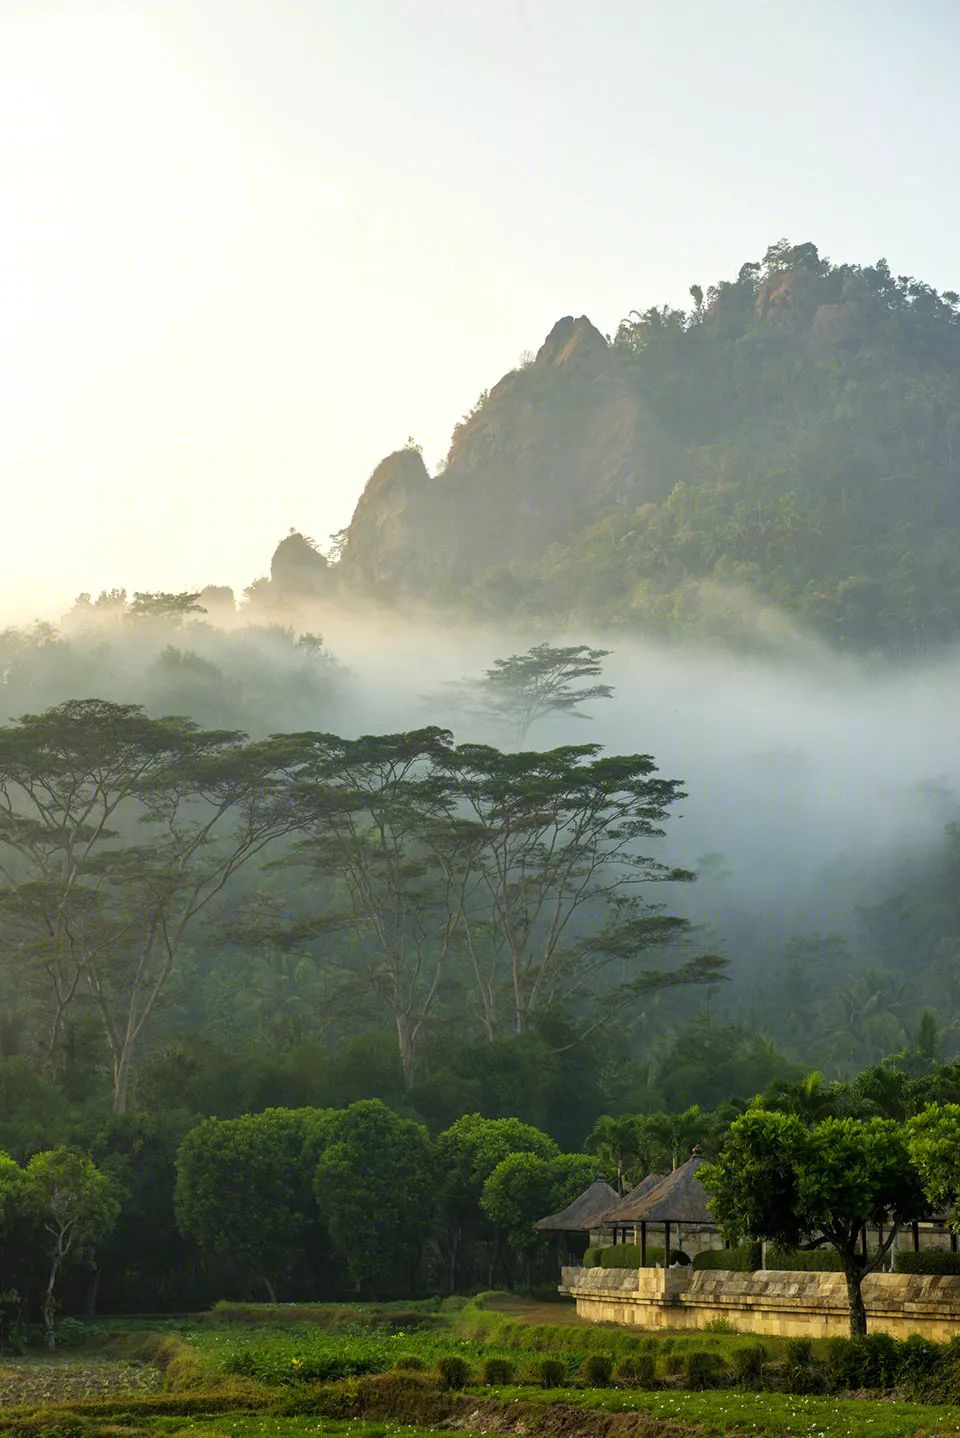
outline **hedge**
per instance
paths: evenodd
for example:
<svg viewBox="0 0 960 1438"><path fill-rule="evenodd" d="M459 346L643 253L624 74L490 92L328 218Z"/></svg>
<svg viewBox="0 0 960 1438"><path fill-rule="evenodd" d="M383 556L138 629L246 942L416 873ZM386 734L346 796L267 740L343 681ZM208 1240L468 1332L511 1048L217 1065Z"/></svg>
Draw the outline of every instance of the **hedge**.
<svg viewBox="0 0 960 1438"><path fill-rule="evenodd" d="M768 1246L764 1266L767 1270L784 1271L842 1271L839 1255L832 1249L794 1250Z"/></svg>
<svg viewBox="0 0 960 1438"><path fill-rule="evenodd" d="M608 1269L637 1268L643 1266L641 1259L641 1246L637 1244L618 1244L603 1249L600 1254L600 1266ZM653 1267L663 1264L663 1248L647 1244L646 1253L646 1267Z"/></svg>
<svg viewBox="0 0 960 1438"><path fill-rule="evenodd" d="M894 1271L902 1273L953 1275L960 1275L960 1253L937 1250L929 1250L919 1252L903 1251L896 1254L894 1264Z"/></svg>
<svg viewBox="0 0 960 1438"><path fill-rule="evenodd" d="M693 1261L693 1270L698 1271L707 1269L748 1272L754 1271L760 1267L761 1251L759 1242L749 1242L733 1247L715 1250L707 1250L694 1256Z"/></svg>

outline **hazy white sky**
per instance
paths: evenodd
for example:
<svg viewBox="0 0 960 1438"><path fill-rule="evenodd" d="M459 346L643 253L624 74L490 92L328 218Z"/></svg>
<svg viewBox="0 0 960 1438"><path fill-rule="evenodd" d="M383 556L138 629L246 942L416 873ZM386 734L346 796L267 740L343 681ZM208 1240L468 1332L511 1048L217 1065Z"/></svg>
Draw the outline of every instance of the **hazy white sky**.
<svg viewBox="0 0 960 1438"><path fill-rule="evenodd" d="M959 7L948 0L511 0L0 0L0 474L9 536L0 579L0 621L54 613L81 590L242 585L266 571L274 544L293 524L321 541L344 524L374 463L414 434L432 465L444 452L453 422L564 313L586 313L607 333L630 308L686 300L688 285L729 277L778 237L816 241L831 258L889 262L940 287L959 288L957 160Z"/></svg>

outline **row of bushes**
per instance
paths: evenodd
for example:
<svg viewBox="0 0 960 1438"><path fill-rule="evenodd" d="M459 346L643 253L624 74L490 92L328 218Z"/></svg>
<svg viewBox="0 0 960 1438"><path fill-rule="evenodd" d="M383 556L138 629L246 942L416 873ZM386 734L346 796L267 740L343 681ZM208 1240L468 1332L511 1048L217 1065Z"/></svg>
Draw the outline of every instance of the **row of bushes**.
<svg viewBox="0 0 960 1438"><path fill-rule="evenodd" d="M928 1250L916 1253L907 1251L896 1254L894 1265L895 1272L905 1273L943 1275L960 1275L960 1254L948 1251Z"/></svg>
<svg viewBox="0 0 960 1438"><path fill-rule="evenodd" d="M750 1242L727 1248L705 1251L692 1258L694 1271L715 1270L749 1272L764 1268L774 1271L840 1272L840 1256L832 1249L782 1249L771 1245L767 1248L766 1263L762 1264L761 1245L757 1242ZM916 1252L902 1251L895 1255L894 1270L901 1273L940 1275L960 1275L960 1253L936 1250ZM642 1266L640 1245L621 1244L608 1247L591 1247L586 1250L583 1261L584 1267L635 1268ZM663 1248L647 1245L646 1267L662 1266ZM672 1249L670 1263L686 1263L690 1261L682 1250Z"/></svg>
<svg viewBox="0 0 960 1438"><path fill-rule="evenodd" d="M718 1250L707 1250L694 1256L692 1268L696 1271L709 1270L743 1271L751 1272L759 1268L761 1263L761 1245L757 1242L749 1242L740 1245Z"/></svg>
<svg viewBox="0 0 960 1438"><path fill-rule="evenodd" d="M636 1269L644 1266L648 1268L663 1266L663 1247L647 1244L645 1265L642 1260L642 1252L640 1244L619 1244L604 1247L591 1247L586 1250L582 1262L583 1267L600 1267L612 1269ZM690 1258L682 1249L670 1249L670 1264L690 1264Z"/></svg>

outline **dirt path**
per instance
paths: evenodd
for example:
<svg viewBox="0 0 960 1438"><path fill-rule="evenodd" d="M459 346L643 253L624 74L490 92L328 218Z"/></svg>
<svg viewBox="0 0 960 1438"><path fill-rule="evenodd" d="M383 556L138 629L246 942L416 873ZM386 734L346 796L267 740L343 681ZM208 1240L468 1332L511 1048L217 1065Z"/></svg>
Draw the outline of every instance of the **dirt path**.
<svg viewBox="0 0 960 1438"><path fill-rule="evenodd" d="M574 1301L539 1301L515 1295L502 1295L485 1301L487 1308L527 1323L595 1328L597 1325L577 1315Z"/></svg>

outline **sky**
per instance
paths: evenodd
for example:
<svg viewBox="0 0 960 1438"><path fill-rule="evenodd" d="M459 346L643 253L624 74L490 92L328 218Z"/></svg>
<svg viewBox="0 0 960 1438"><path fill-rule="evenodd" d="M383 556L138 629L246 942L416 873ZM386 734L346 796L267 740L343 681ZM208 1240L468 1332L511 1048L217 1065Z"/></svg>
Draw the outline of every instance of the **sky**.
<svg viewBox="0 0 960 1438"><path fill-rule="evenodd" d="M268 570L273 547L294 526L320 542L345 525L375 463L413 436L432 468L444 455L454 422L564 314L586 313L607 334L630 309L687 301L688 286L729 278L779 237L814 241L833 261L888 262L940 288L960 288L955 140L960 130L960 93L955 83L960 9L950 0L809 0L802 6L767 0L109 0L0 0L0 485L9 534L0 575L0 624L57 615L80 591L197 588L208 582L242 587Z"/></svg>

